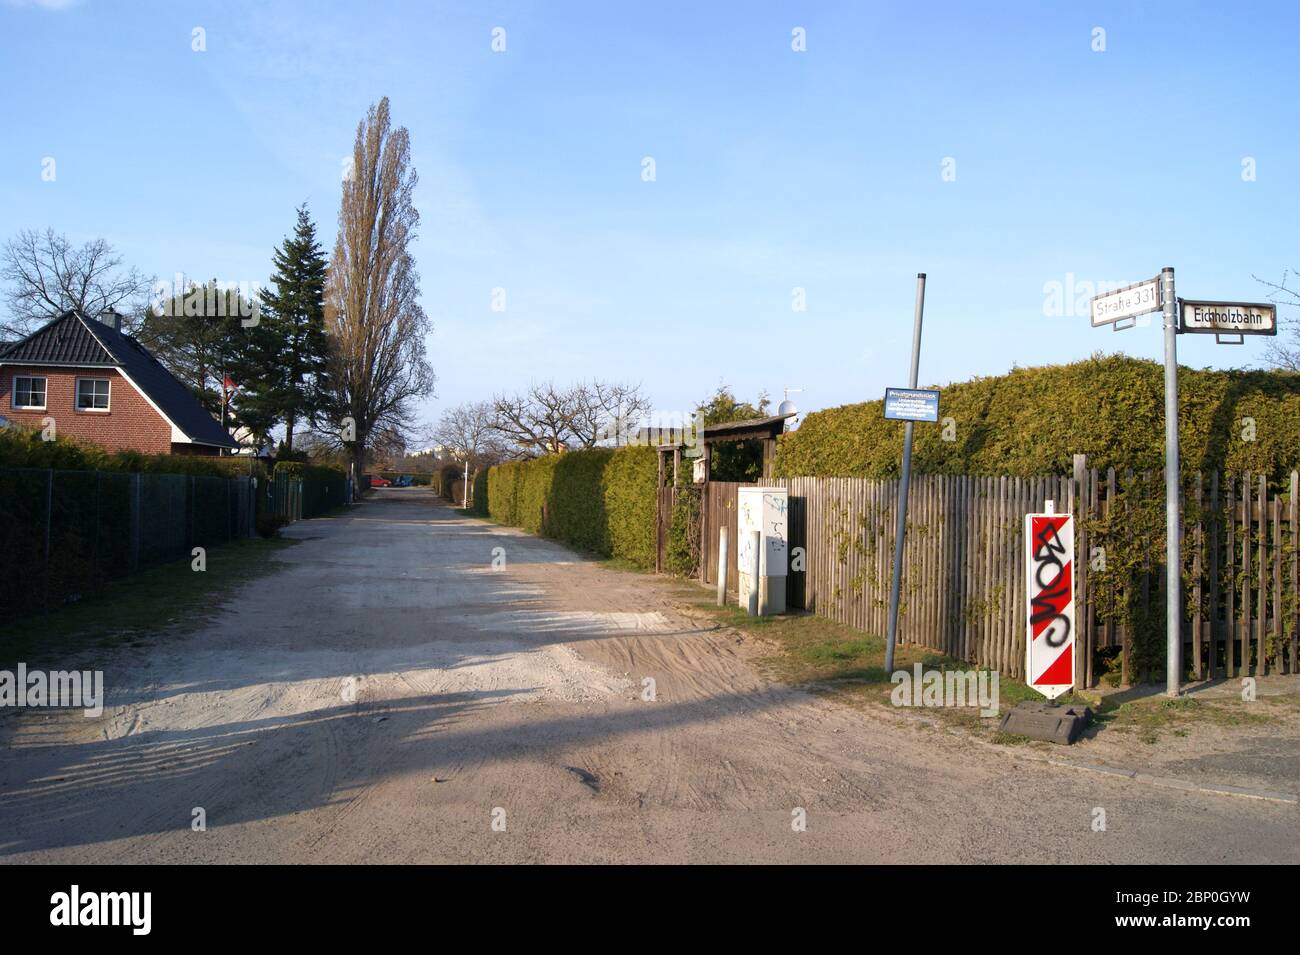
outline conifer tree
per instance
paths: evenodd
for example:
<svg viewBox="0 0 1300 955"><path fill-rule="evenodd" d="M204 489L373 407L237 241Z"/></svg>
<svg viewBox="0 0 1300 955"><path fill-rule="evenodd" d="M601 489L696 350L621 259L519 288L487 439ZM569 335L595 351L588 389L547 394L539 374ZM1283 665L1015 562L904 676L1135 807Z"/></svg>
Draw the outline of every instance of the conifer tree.
<svg viewBox="0 0 1300 955"><path fill-rule="evenodd" d="M305 205L298 208L295 229L274 252L275 272L261 297L261 310L258 325L250 329L241 367L237 369L241 413L249 420L255 420L269 431L276 423L284 422L286 448L292 449L295 433L301 424L313 420L319 407L319 380L327 361L328 344L324 326L324 289L328 263Z"/></svg>

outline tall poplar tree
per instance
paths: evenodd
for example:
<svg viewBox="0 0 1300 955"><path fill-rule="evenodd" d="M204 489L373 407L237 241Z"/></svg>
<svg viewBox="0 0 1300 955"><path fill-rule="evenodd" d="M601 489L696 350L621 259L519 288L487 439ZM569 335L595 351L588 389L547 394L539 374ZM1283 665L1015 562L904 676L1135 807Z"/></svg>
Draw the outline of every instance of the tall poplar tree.
<svg viewBox="0 0 1300 955"><path fill-rule="evenodd" d="M326 289L326 326L331 348L328 372L328 413L336 423L357 480L364 471L368 448L383 434L402 434L412 424L414 399L428 395L436 379L426 359L425 339L431 325L419 302L419 280L411 250L420 218L411 200L418 179L411 163L409 134L404 127L392 128L387 97L370 108L357 129L350 173L343 183L338 235Z"/></svg>

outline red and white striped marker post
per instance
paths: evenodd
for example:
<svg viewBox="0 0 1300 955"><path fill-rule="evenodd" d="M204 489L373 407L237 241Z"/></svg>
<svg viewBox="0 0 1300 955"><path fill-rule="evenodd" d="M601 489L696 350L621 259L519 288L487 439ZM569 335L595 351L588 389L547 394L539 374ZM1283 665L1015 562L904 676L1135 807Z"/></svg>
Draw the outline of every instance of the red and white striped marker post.
<svg viewBox="0 0 1300 955"><path fill-rule="evenodd" d="M1050 701L1070 690L1075 684L1074 653L1075 633L1074 584L1074 525L1072 515L1055 515L1053 504L1049 500L1046 514L1025 514L1028 627L1026 637L1026 682Z"/></svg>

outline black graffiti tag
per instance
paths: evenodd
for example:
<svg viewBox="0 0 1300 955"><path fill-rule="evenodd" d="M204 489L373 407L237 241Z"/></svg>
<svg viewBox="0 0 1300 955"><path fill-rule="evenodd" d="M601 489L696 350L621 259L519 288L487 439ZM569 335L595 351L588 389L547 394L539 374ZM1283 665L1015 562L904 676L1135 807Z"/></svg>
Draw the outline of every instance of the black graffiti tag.
<svg viewBox="0 0 1300 955"><path fill-rule="evenodd" d="M1070 634L1070 619L1057 609L1068 604L1068 584L1065 578L1063 558L1065 547L1057 532L1057 525L1049 520L1034 537L1034 578L1038 591L1031 602L1031 624L1036 628L1040 622L1052 620L1042 635L1049 647L1058 648L1065 644Z"/></svg>

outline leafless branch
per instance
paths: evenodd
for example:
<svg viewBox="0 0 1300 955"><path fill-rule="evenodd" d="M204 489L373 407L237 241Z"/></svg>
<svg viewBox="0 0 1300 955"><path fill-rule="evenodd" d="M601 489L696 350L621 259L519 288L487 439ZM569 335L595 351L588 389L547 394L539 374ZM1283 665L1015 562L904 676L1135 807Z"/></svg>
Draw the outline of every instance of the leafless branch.
<svg viewBox="0 0 1300 955"><path fill-rule="evenodd" d="M94 239L76 248L67 237L48 228L43 232L27 229L8 240L0 252L0 278L6 285L4 300L9 312L4 331L11 336L22 336L70 309L78 309L93 319L110 310L123 314L132 329L143 316L152 282L136 269L123 267L121 258L104 239Z"/></svg>

